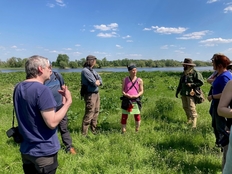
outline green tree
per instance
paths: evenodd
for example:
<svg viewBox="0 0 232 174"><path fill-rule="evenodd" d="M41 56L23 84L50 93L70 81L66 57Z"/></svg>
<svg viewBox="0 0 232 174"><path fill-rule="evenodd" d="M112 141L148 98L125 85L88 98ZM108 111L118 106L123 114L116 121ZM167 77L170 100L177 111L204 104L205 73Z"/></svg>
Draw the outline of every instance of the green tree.
<svg viewBox="0 0 232 174"><path fill-rule="evenodd" d="M105 56L101 61L102 62L102 66L105 67L108 65L108 62Z"/></svg>
<svg viewBox="0 0 232 174"><path fill-rule="evenodd" d="M78 67L78 63L75 61L70 61L69 63L69 67L72 68L77 68Z"/></svg>
<svg viewBox="0 0 232 174"><path fill-rule="evenodd" d="M67 66L69 63L69 57L65 54L59 54L57 58L56 63L58 67L63 68L67 67Z"/></svg>
<svg viewBox="0 0 232 174"><path fill-rule="evenodd" d="M139 60L138 62L137 60L136 66L139 67L145 67L145 62L141 60Z"/></svg>
<svg viewBox="0 0 232 174"><path fill-rule="evenodd" d="M16 57L11 57L13 58L7 59L7 64L8 66L13 68L18 67L18 61Z"/></svg>
<svg viewBox="0 0 232 174"><path fill-rule="evenodd" d="M65 69L66 68L68 64L66 62L62 61L61 61L59 65L60 68Z"/></svg>

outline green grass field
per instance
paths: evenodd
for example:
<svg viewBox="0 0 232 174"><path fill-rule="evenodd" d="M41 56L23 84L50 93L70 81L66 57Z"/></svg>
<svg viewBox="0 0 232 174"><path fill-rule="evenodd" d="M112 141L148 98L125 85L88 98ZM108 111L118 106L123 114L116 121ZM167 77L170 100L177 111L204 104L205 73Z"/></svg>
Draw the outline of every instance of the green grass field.
<svg viewBox="0 0 232 174"><path fill-rule="evenodd" d="M138 76L142 78L144 82L144 94L142 99L143 105L141 117L141 128L139 132L135 133L134 117L129 115L126 134L121 134L121 127L120 123L121 113L120 105L121 87L122 79L129 73L100 73L104 83L100 90L101 102L101 109L98 122L99 134L93 135L90 131L88 137L83 137L80 132L84 108L84 101L80 99L79 91L80 89L80 73L62 73L65 81L72 93L73 103L68 113L69 123L69 128L73 140L73 144L78 151L78 155L72 155L66 154L62 148L58 154L59 166L56 174L159 174L214 174L221 173L221 162L222 154L219 148L215 148L215 140L211 124L211 118L208 112L210 104L208 101L196 106L199 115L197 129L192 131L191 125L186 125L186 117L182 108L181 99L175 98L175 90L177 86L180 72L138 72ZM19 149L19 145L15 144L12 139L8 139L5 132L11 127L12 117L12 94L15 83L25 79L25 73L21 72L15 73L0 73L0 82L1 86L0 97L0 136L2 141L0 141L0 174L19 174L23 173L21 159ZM206 96L210 87L206 82L202 88ZM210 72L202 72L205 79L212 73Z"/></svg>

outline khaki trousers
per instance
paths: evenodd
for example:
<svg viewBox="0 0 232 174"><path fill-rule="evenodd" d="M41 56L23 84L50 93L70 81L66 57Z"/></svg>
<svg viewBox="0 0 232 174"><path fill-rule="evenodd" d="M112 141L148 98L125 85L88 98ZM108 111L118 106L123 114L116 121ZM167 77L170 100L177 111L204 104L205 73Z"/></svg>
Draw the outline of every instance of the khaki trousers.
<svg viewBox="0 0 232 174"><path fill-rule="evenodd" d="M197 116L196 106L195 102L194 97L190 96L181 96L182 101L182 105L187 117L188 122L190 120L194 120L192 119L197 118L198 114Z"/></svg>
<svg viewBox="0 0 232 174"><path fill-rule="evenodd" d="M82 127L82 133L83 135L87 135L88 131L89 124L92 132L95 133L97 125L97 121L99 113L100 105L100 97L99 93L90 93L92 94L87 94L84 96L85 104L85 114L83 118Z"/></svg>

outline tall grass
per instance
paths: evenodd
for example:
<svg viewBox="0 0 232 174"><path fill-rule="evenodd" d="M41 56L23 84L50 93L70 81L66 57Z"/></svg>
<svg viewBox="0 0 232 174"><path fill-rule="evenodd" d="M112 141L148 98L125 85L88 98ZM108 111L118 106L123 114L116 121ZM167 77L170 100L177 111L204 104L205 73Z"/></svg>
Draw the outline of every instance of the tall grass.
<svg viewBox="0 0 232 174"><path fill-rule="evenodd" d="M73 104L68 112L69 122L69 128L73 140L73 144L79 153L73 156L65 153L62 148L58 154L59 166L56 174L74 174L78 173L85 174L148 174L199 174L203 173L208 174L216 174L221 172L221 159L222 155L219 148L216 148L214 144L215 140L211 126L211 119L208 113L210 103L206 101L196 107L199 115L197 129L192 130L191 125L186 125L186 117L182 108L180 99L175 98L175 91L179 78L179 72L138 72L138 76L142 78L144 82L144 94L142 99L143 103L141 118L142 119L140 132L135 133L135 125L133 116L129 116L128 121L126 134L121 134L120 126L121 111L120 106L121 84L123 77L127 76L127 73L101 73L104 83L100 90L101 100L101 108L98 123L99 134L93 135L90 131L87 137L83 137L80 132L83 114L84 114L84 102L80 98L79 92L80 88L80 73L62 73L63 76L72 93L73 99ZM24 79L25 75L22 71L22 73L0 73L0 83L3 88L0 92L0 124L0 134L1 138L0 145L0 173L7 174L23 173L21 159L19 151L19 146L10 139L7 138L5 132L11 127L12 115L12 91L15 84ZM202 88L206 95L209 87L206 82ZM203 72L203 77L208 77L211 72Z"/></svg>

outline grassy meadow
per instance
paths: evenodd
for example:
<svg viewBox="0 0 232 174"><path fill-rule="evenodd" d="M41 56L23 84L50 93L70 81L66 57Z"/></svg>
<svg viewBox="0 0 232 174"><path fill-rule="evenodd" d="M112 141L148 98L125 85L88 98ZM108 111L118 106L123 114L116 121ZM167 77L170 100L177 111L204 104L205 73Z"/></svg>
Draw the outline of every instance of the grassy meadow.
<svg viewBox="0 0 232 174"><path fill-rule="evenodd" d="M69 124L69 128L73 140L73 144L77 150L78 155L70 155L65 153L62 148L59 152L58 158L59 164L57 174L162 174L214 174L221 173L221 162L222 154L219 148L215 148L215 140L211 126L211 118L208 112L210 104L208 101L196 106L199 115L197 129L192 130L191 125L186 125L186 117L182 107L180 98L175 98L175 92L179 79L180 72L138 72L137 76L142 78L144 82L144 94L142 99L143 105L141 116L141 127L139 132L135 133L134 117L129 115L126 134L121 134L121 128L120 121L121 117L120 100L122 79L129 73L101 73L104 85L100 88L101 104L101 108L98 122L99 134L94 135L89 131L88 137L84 137L80 134L82 119L84 112L84 101L80 99L79 91L80 89L80 73L62 73L65 81L72 93L73 101L71 108L68 112ZM23 174L19 145L14 143L12 139L7 138L6 131L11 127L12 119L12 94L14 86L17 82L24 80L25 76L25 72L19 72L15 73L0 73L0 82L1 86L0 97L0 135L1 139L0 144L0 174ZM206 82L202 88L206 96L210 87ZM210 72L202 72L205 79L212 73Z"/></svg>

